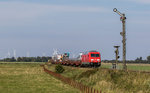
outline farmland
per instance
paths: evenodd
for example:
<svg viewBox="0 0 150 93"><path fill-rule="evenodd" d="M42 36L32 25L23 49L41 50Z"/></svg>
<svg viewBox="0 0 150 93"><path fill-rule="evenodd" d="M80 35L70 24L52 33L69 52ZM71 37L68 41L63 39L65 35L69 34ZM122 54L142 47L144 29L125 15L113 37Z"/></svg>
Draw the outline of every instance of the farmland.
<svg viewBox="0 0 150 93"><path fill-rule="evenodd" d="M150 75L146 73L135 72L129 71L125 72L121 70L116 70L106 69L102 67L98 68L84 68L72 67L64 66L66 72L62 73L63 76L71 78L78 82L82 82L81 83L90 87L92 87L96 89L101 90L106 93L149 93L150 89ZM55 65L51 65L46 67L49 68L47 69L54 71Z"/></svg>
<svg viewBox="0 0 150 93"><path fill-rule="evenodd" d="M48 74L43 71L42 67L40 67L40 64L45 64L43 63L37 63L39 62L34 63L32 62L28 63L24 62L20 63L4 63L4 62L0 64L0 91L3 93L42 93L80 93L80 91L66 84L65 84L59 80ZM150 89L150 74L137 72L131 72L129 71L125 72L121 70L117 70L105 69L106 68L110 68L112 64L102 64L102 67L98 68L82 68L76 67L64 66L65 70L62 74L63 76L68 77L87 86L92 87L106 93L149 93ZM142 66L148 71L149 68L146 67L150 65L139 65L138 69L136 64L131 64L127 67L133 67L137 69L133 70L140 70L139 68ZM50 65L45 65L46 68L52 71L55 71L55 66L57 65L48 64Z"/></svg>
<svg viewBox="0 0 150 93"><path fill-rule="evenodd" d="M51 76L45 73L41 67L40 68L39 63L34 63L30 62L32 63L16 63L0 64L0 89L1 93L79 93L79 91L73 88L68 85L65 84Z"/></svg>
<svg viewBox="0 0 150 93"><path fill-rule="evenodd" d="M150 71L150 64L127 64L127 66L128 70L141 71ZM112 68L112 63L102 63L102 68L110 68L108 69ZM124 64L119 63L118 65L118 69L122 69L124 67L122 65Z"/></svg>

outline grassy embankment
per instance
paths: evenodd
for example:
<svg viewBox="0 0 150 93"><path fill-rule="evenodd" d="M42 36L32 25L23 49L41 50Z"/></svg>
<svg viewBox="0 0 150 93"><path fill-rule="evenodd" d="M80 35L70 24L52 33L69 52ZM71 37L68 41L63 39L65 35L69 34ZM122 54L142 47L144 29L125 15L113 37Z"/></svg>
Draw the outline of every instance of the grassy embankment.
<svg viewBox="0 0 150 93"><path fill-rule="evenodd" d="M20 63L9 63L5 64L1 62L0 67L0 93L79 93L79 91L71 87L70 86L63 83L59 80L45 73L43 70L43 69L38 65L42 63L26 63L28 64Z"/></svg>
<svg viewBox="0 0 150 93"><path fill-rule="evenodd" d="M96 89L100 89L104 92L109 93L149 93L150 91L150 74L141 73L131 72L126 72L119 70L112 70L101 68L96 69L92 68L79 68L69 67L65 66L65 71L62 75L69 77L88 86L93 87ZM47 68L53 71L55 70L55 65L49 65L51 66L47 66Z"/></svg>

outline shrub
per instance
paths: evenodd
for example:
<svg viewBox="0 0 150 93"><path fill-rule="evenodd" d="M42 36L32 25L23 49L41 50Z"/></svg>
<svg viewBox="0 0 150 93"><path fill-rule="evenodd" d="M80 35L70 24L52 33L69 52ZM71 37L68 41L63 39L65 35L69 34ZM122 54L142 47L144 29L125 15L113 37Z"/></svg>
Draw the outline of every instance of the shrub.
<svg viewBox="0 0 150 93"><path fill-rule="evenodd" d="M63 73L65 69L64 69L62 65L58 65L55 67L55 71L58 73Z"/></svg>

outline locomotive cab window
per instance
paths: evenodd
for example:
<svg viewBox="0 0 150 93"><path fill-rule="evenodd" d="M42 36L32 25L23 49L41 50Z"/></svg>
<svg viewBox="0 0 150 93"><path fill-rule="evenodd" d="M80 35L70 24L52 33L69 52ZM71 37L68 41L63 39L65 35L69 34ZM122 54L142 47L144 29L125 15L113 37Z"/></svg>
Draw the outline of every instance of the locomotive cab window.
<svg viewBox="0 0 150 93"><path fill-rule="evenodd" d="M100 57L99 54L91 54L91 57Z"/></svg>
<svg viewBox="0 0 150 93"><path fill-rule="evenodd" d="M96 57L100 57L100 55L98 54L96 54Z"/></svg>

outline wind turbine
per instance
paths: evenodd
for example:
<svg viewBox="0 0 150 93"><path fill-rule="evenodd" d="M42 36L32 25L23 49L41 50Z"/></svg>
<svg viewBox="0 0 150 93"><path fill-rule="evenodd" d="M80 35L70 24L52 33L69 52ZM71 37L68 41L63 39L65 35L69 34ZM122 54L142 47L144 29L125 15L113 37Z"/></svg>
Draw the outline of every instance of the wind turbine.
<svg viewBox="0 0 150 93"><path fill-rule="evenodd" d="M10 52L8 50L8 58L10 58Z"/></svg>
<svg viewBox="0 0 150 93"><path fill-rule="evenodd" d="M13 50L14 54L14 58L16 59L16 50L15 49Z"/></svg>
<svg viewBox="0 0 150 93"><path fill-rule="evenodd" d="M27 57L31 56L30 55L30 52L28 50L27 52Z"/></svg>
<svg viewBox="0 0 150 93"><path fill-rule="evenodd" d="M46 57L46 53L42 53L43 58L45 55Z"/></svg>

